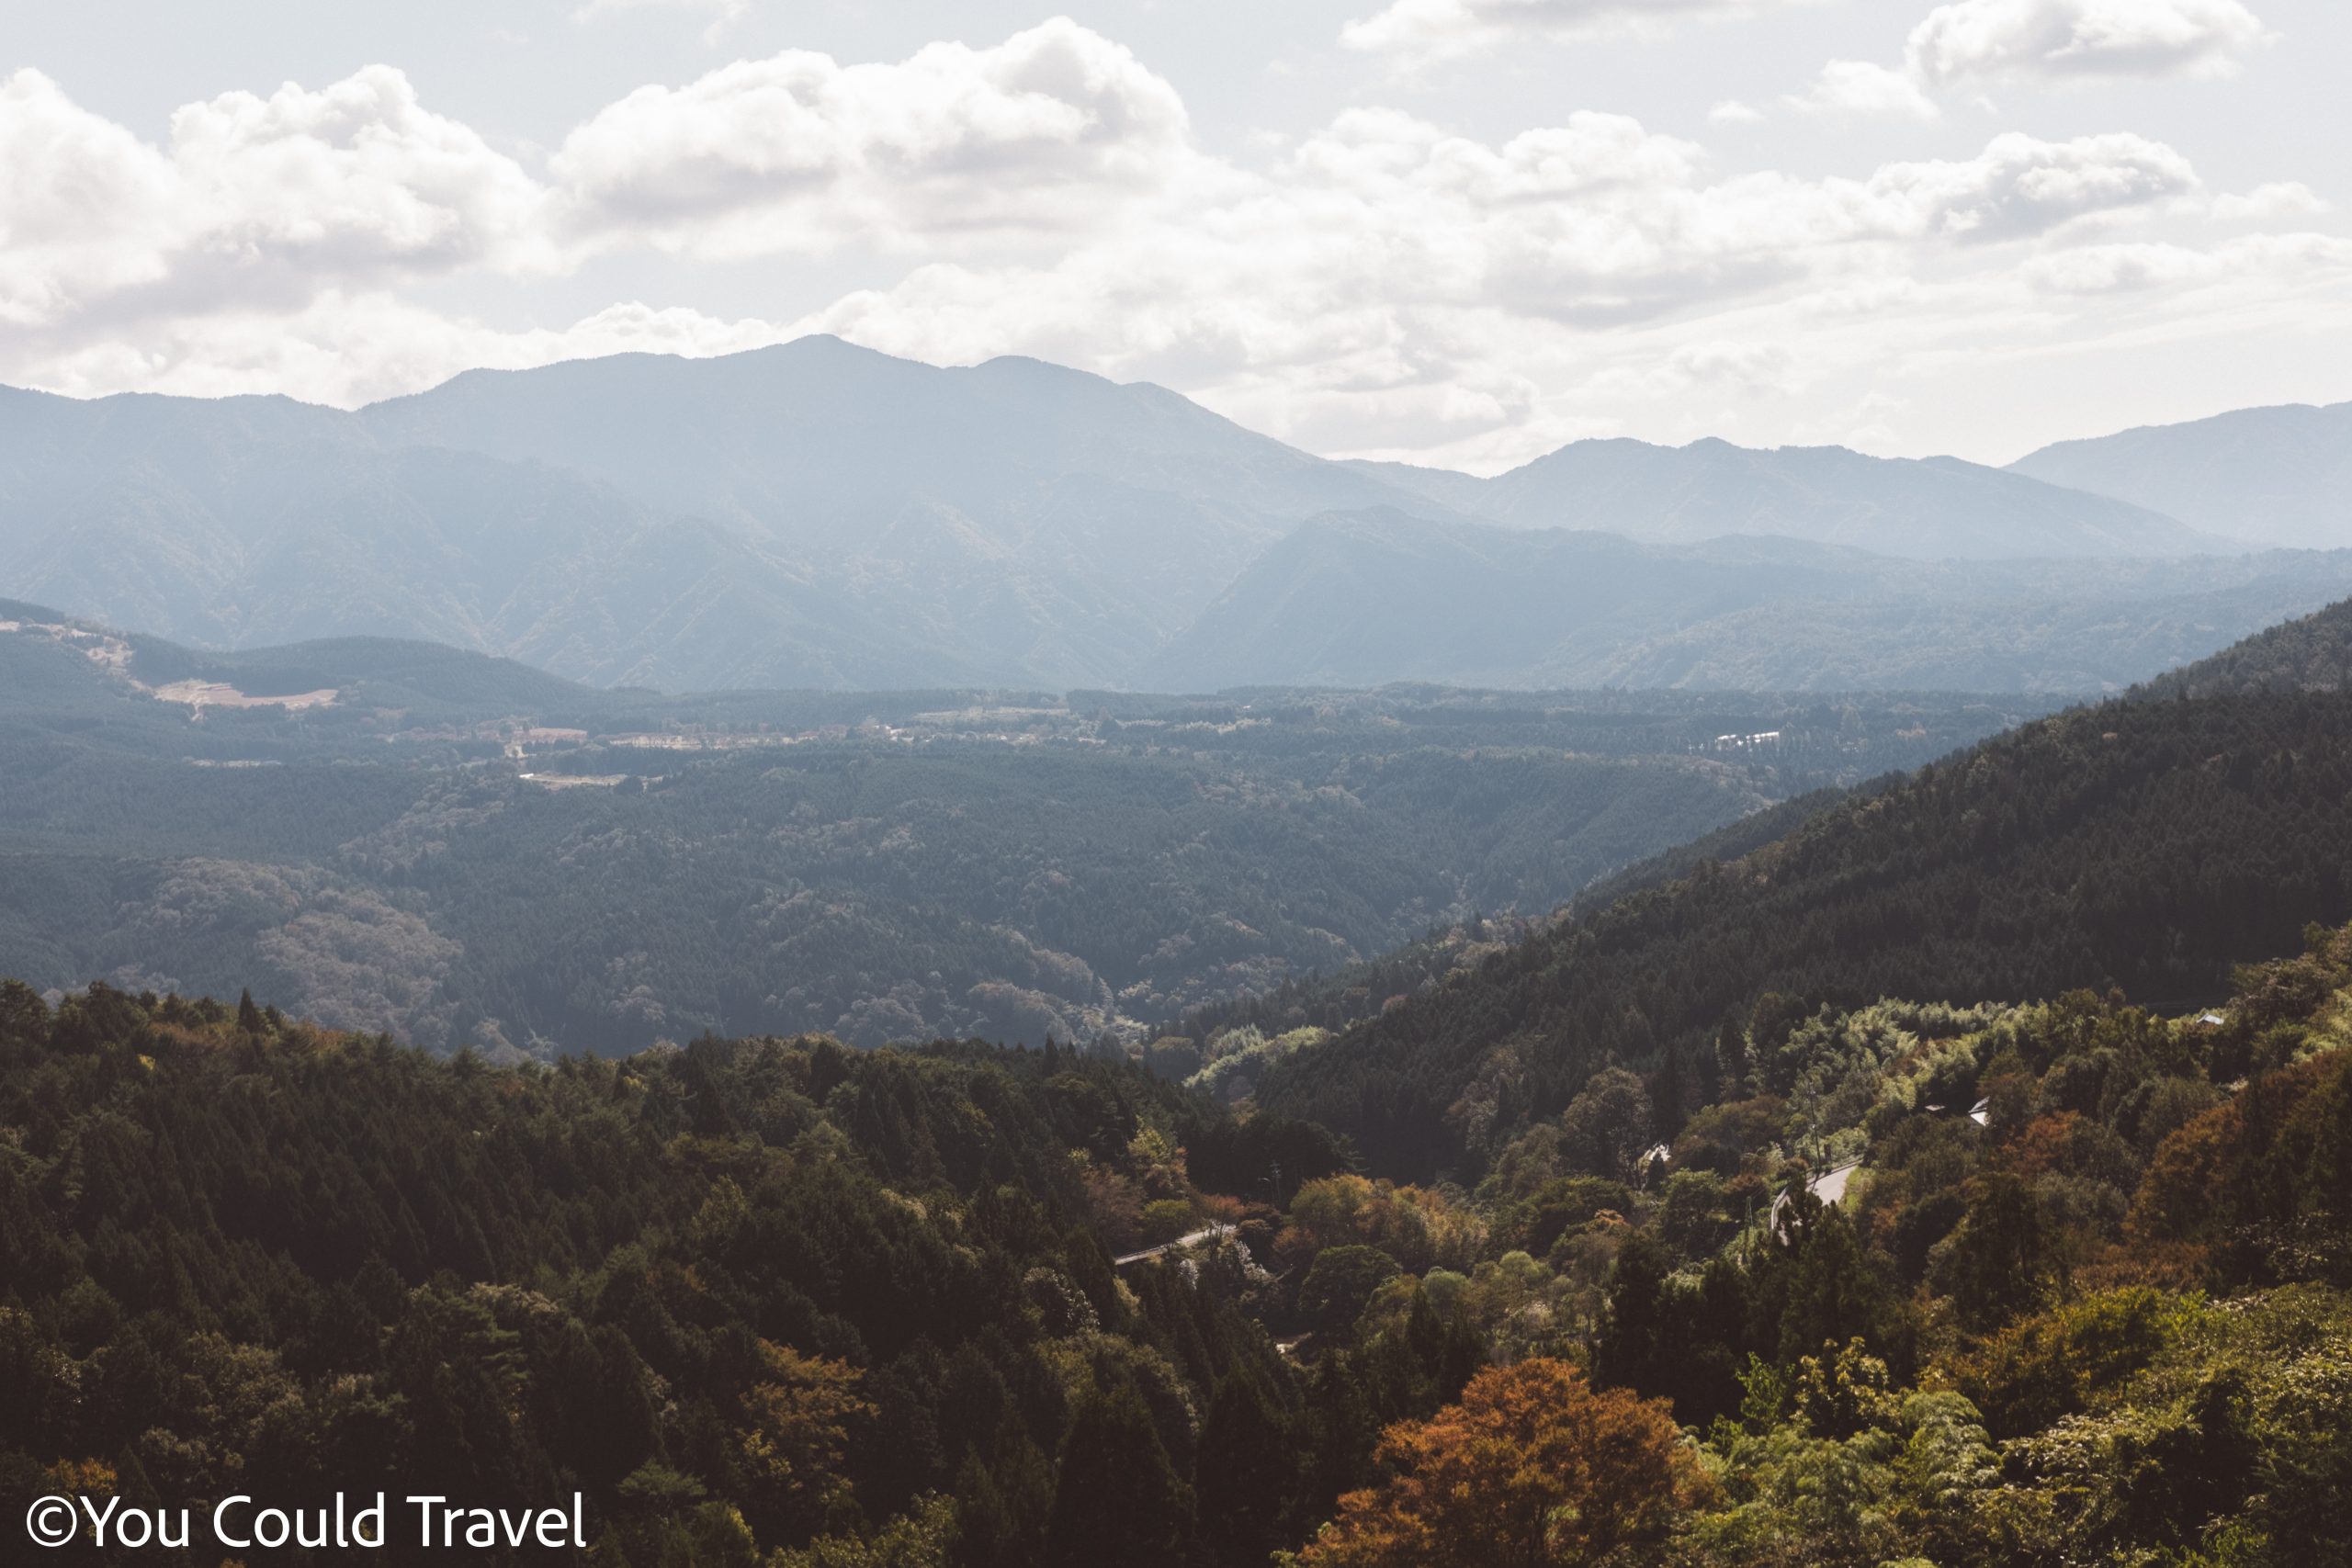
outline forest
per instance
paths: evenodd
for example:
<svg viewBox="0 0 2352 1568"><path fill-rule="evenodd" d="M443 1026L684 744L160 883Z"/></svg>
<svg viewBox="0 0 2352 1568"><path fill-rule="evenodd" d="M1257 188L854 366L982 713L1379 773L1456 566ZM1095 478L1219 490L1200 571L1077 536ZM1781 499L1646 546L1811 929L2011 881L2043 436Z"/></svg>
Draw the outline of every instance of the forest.
<svg viewBox="0 0 2352 1568"><path fill-rule="evenodd" d="M2305 924L2351 917L2352 697L2319 677L2304 682L2264 673L2343 648L2352 614L2340 607L2132 695L2037 720L1894 781L1852 792L1803 816L1794 805L1670 855L1662 871L1625 873L1537 936L1387 998L1323 1048L1286 1055L1258 1085L1262 1103L1346 1133L1378 1168L1475 1181L1528 1120L1557 1113L1594 1071L1615 1064L1670 1075L1691 1107L1713 1097L1721 1032L1747 1023L1756 1007L1799 1011L1894 996L1937 1001L2020 1000L2119 985L2153 1006L2179 1010L2220 1000L2237 959L2290 950ZM1311 988L1288 1009L1261 1008L1257 1026L1272 1033L1307 1024Z"/></svg>
<svg viewBox="0 0 2352 1568"><path fill-rule="evenodd" d="M2339 1563L2352 1446L2352 929L2314 928L2301 956L2244 967L2220 1008L2179 1017L2085 990L2030 1005L1899 1002L1758 1010L1717 1041L1716 1096L1694 1107L1668 1076L1611 1068L1506 1143L1475 1188L1395 1182L1312 1124L1229 1111L1117 1058L953 1043L856 1053L825 1038L705 1040L628 1057L501 1066L315 1028L265 1008L90 988L51 1005L17 982L0 994L0 1470L10 1496L69 1493L153 1505L385 1487L516 1504L582 1493L591 1533L584 1552L486 1551L483 1562L575 1560L606 1568L932 1568L987 1564L1404 1568L1409 1564ZM217 1566L217 1553L101 1551L85 1540L70 1558ZM1120 1265L1114 1258L1208 1225L1206 1242Z"/></svg>
<svg viewBox="0 0 2352 1568"><path fill-rule="evenodd" d="M1186 1012L1356 964L1476 916L1538 918L1600 876L1792 795L1913 765L2018 717L2016 708L1964 696L1796 698L1739 694L1241 693L1194 698L1103 694L596 693L504 661L416 643L354 639L221 656L52 620L32 606L0 604L0 970L52 990L100 978L126 989L256 997L321 1023L491 1055L632 1052L664 1039L821 1031L859 1045L973 1034L1009 1043L1150 1037ZM271 698L331 695L290 710Z"/></svg>

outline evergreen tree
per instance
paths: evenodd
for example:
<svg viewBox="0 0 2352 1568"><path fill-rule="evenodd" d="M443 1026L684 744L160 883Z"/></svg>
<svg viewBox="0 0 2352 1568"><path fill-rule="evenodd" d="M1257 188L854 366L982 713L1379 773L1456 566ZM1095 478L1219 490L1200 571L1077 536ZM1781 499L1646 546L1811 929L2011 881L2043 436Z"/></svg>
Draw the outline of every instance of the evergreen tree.
<svg viewBox="0 0 2352 1568"><path fill-rule="evenodd" d="M1044 1560L1047 1568L1099 1568L1114 1563L1125 1568L1182 1568L1193 1536L1194 1497L1170 1462L1147 1407L1132 1384L1123 1381L1107 1392L1096 1390L1080 1406L1064 1447Z"/></svg>
<svg viewBox="0 0 2352 1568"><path fill-rule="evenodd" d="M1201 1428L1194 1491L1202 1501L1202 1534L1225 1562L1258 1563L1285 1541L1286 1517L1300 1487L1300 1458L1289 1421L1257 1375L1245 1364L1219 1381Z"/></svg>

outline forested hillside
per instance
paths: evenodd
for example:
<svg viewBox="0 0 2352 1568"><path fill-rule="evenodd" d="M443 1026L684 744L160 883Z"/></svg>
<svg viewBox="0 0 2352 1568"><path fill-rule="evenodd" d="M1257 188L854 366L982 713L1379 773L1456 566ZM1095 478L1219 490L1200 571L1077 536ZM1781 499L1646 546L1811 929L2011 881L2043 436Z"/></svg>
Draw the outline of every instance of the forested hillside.
<svg viewBox="0 0 2352 1568"><path fill-rule="evenodd" d="M1695 1104L1721 1031L1834 998L2028 999L2119 984L2157 1006L2188 1007L2222 995L2232 961L2287 950L2308 921L2344 919L2352 907L2352 697L2227 679L2233 668L2267 669L2264 647L2339 647L2349 618L2340 610L2178 677L2188 694L2111 702L2036 721L1927 770L1899 787L1833 804L1782 838L1574 920L1358 1025L1329 1046L1291 1056L1260 1086L1264 1102L1347 1131L1384 1169L1478 1171L1526 1118L1556 1112L1595 1071L1615 1063L1674 1072Z"/></svg>
<svg viewBox="0 0 2352 1568"><path fill-rule="evenodd" d="M305 1016L445 1050L627 1052L697 1034L831 1031L860 1045L949 1034L1023 1041L1145 1037L1183 1011L1366 959L1477 913L1542 916L1598 876L1800 790L1919 762L2013 721L2017 707L1955 696L1789 699L1741 694L1250 692L1211 700L1117 694L731 693L675 697L578 687L510 662L424 645L359 639L214 656L0 604L0 968L57 988L104 976L130 987L258 996Z"/></svg>
<svg viewBox="0 0 2352 1568"><path fill-rule="evenodd" d="M1135 1071L1046 1052L851 1053L827 1042L702 1043L621 1062L507 1072L290 1023L260 1011L93 990L51 1011L13 982L0 991L0 1466L12 1495L64 1483L144 1500L390 1488L524 1503L587 1491L600 1564L737 1563L830 1532L894 1530L879 1562L986 1563L1168 1562L1195 1536L1193 1483L1214 1484L1238 1390L1295 1397L1267 1335L1237 1308L1251 1275L1114 1279L1105 1250L1217 1207L1192 1179L1240 1193L1260 1190L1276 1161L1295 1182L1331 1171L1335 1152L1310 1131L1219 1118Z"/></svg>
<svg viewBox="0 0 2352 1568"><path fill-rule="evenodd" d="M1509 1140L1475 1191L1362 1174L1325 1133L1262 1112L1240 1121L1121 1062L965 1044L856 1054L820 1039L702 1042L626 1059L498 1068L293 1023L266 1010L92 989L50 1008L20 984L0 988L0 1474L14 1496L65 1491L136 1505L386 1488L511 1505L585 1493L589 1550L480 1561L579 1561L605 1568L1245 1568L1289 1547L1301 1568L1635 1568L2149 1561L2299 1567L2347 1562L2336 1505L2352 1475L2351 931L2318 931L2304 956L2247 968L2220 1010L2177 1019L2082 991L2031 1007L1886 1002L1770 1013L1720 1036L1708 1103L1689 1107L1672 1075L1608 1070ZM147 1551L79 1559L211 1568L209 1557ZM1114 1263L1114 1252L1216 1227L1189 1248Z"/></svg>
<svg viewBox="0 0 2352 1568"><path fill-rule="evenodd" d="M1687 1115L1650 1092L1671 1085L1613 1068L1510 1143L1474 1195L1487 1260L1397 1272L1370 1294L1356 1332L1434 1304L1472 1316L1498 1362L1435 1418L1390 1428L1379 1472L1299 1556L1306 1568L1464 1568L1489 1562L1829 1565L2166 1562L2295 1568L2352 1562L2339 1521L2352 1467L2352 1066L2342 998L2352 977L2352 932L2319 930L2304 956L2248 968L2221 1010L2177 1020L2083 991L2026 1008L1880 1002L1725 1032L1719 1100ZM1293 1202L1292 1221L1401 1257L1391 1225L1407 1189L1348 1190L1344 1178Z"/></svg>

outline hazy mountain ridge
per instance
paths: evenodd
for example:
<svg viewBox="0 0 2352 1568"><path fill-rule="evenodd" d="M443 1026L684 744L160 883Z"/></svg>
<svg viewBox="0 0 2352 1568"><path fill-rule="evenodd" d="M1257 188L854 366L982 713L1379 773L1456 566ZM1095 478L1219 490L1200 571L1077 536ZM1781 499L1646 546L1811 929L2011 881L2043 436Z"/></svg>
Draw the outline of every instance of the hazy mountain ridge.
<svg viewBox="0 0 2352 1568"><path fill-rule="evenodd" d="M633 355L515 371L470 371L433 390L348 413L274 398L71 400L21 391L0 394L0 591L209 647L237 647L342 635L414 637L517 658L592 683L665 687L1197 686L1410 677L1476 684L1921 685L2084 690L2132 681L2323 601L2288 574L2238 561L2214 566L2233 601L2208 614L2187 600L2105 660L2073 650L2092 628L2129 624L2154 555L2200 547L2182 525L2120 502L1949 460L1897 464L1836 450L1747 452L1716 441L1672 450L1627 442L1581 442L1497 480L1397 465L1328 462L1246 430L1169 391L1015 358L944 370L819 337L712 360ZM1446 591L1442 625L1395 623L1384 632L1418 654L1386 665L1345 653L1364 617L1337 585L1385 593L1405 534L1293 536L1311 518L1374 512L1457 532L1433 570L1462 580ZM2045 571L2012 570L1995 586L1889 555L1968 557L2013 551L2074 556L2069 620L1982 604L2020 581L2030 602ZM1333 646L1304 659L1272 618L1304 589L1265 586L1309 558L1326 573ZM1958 592L1986 627L1961 658L1939 595ZM1869 541L1877 557L1745 538L1758 532ZM1465 545L1472 512L1547 542ZM1879 626L1826 637L1824 605L1884 599L1850 615ZM1550 538L1562 522L1652 538L1647 547L1587 531L1571 548ZM2047 647L2005 663L1997 646L2022 637Z"/></svg>
<svg viewBox="0 0 2352 1568"><path fill-rule="evenodd" d="M470 372L431 392L349 413L273 399L110 398L86 402L20 391L0 400L0 589L214 647L353 634L413 636L524 658L583 680L681 688L1115 682L1299 517L1329 507L1411 497L1234 425L1172 394L1022 360L944 371L819 338L708 361L632 355L518 372Z"/></svg>
<svg viewBox="0 0 2352 1568"><path fill-rule="evenodd" d="M2327 406L2289 405L2235 411L2185 423L2136 428L2103 437L2053 444L2009 465L2012 472L2162 508L2201 529L2241 541L2332 548L2352 544L2352 401Z"/></svg>
<svg viewBox="0 0 2352 1568"><path fill-rule="evenodd" d="M1316 511L1413 499L1385 485L1247 431L1171 393L1021 358L944 370L818 338L710 361L631 355L514 372L470 372L428 392L372 406L359 416L386 440L470 450L590 476L644 505L709 518L808 570L890 626L908 627L950 660L954 650L995 679L1072 682L1121 680L1155 644L1182 626L1268 544Z"/></svg>
<svg viewBox="0 0 2352 1568"><path fill-rule="evenodd" d="M1606 531L1654 545L1697 544L1731 535L1782 536L1924 560L2161 557L2228 551L2233 542L2202 534L2146 503L2137 505L1953 458L1887 459L1833 446L1751 449L1713 437L1669 448L1628 438L1580 440L1488 480L1387 464L1363 469L1476 518L1514 526Z"/></svg>
<svg viewBox="0 0 2352 1568"><path fill-rule="evenodd" d="M2152 561L1911 562L1797 540L1735 536L1695 546L1648 546L1609 534L1432 522L1385 511L1317 518L1271 548L1188 629L1144 666L1144 682L1179 689L1215 689L1252 680L1365 686L1417 679L1477 684L1805 690L1836 687L2084 693L2119 689L2352 591L2352 550Z"/></svg>

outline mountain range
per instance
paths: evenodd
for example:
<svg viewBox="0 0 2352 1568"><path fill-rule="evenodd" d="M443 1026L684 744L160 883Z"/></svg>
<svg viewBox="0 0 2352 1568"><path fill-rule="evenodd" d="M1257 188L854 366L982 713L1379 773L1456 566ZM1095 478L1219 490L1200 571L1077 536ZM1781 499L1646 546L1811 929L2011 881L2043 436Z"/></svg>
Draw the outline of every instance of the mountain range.
<svg viewBox="0 0 2352 1568"><path fill-rule="evenodd" d="M2236 411L2187 423L2134 429L2102 438L2059 443L2041 449L2011 465L2009 472L2157 507L2209 533L2247 544L2281 544L2315 548L2336 548L2352 536L2352 401L2323 407L2290 405Z"/></svg>
<svg viewBox="0 0 2352 1568"><path fill-rule="evenodd" d="M1488 480L1388 464L1356 464L1359 471L1382 477L1473 517L1519 527L1604 531L1658 545L1694 545L1731 535L1779 536L1850 547L1908 559L1955 560L2052 558L2160 557L2220 551L2232 546L2151 508L2089 492L2098 487L2054 482L1945 457L1887 460L1833 446L1754 450L1710 437L1676 448L1622 438L1578 441Z"/></svg>
<svg viewBox="0 0 2352 1568"><path fill-rule="evenodd" d="M2337 542L2311 511L2267 535L2216 502L2189 518L2117 489L2131 458L2084 467L2077 489L2050 481L2051 453L2003 471L1948 459L1889 461L1842 450L1583 441L1498 478L1318 458L1244 429L1173 393L1020 358L940 369L819 337L711 360L630 355L518 371L471 371L429 391L347 412L276 398L61 397L0 389L0 592L212 649L352 635L422 638L516 659L580 682L661 688L1159 687L1399 678L1525 686L1590 681L1858 688L1937 682L1996 691L2091 691L2129 684L2352 586L2352 554L2247 555L2256 542ZM1362 582L1377 601L1302 628L1283 606ZM2330 481L2315 457L2297 473L2316 509Z"/></svg>

